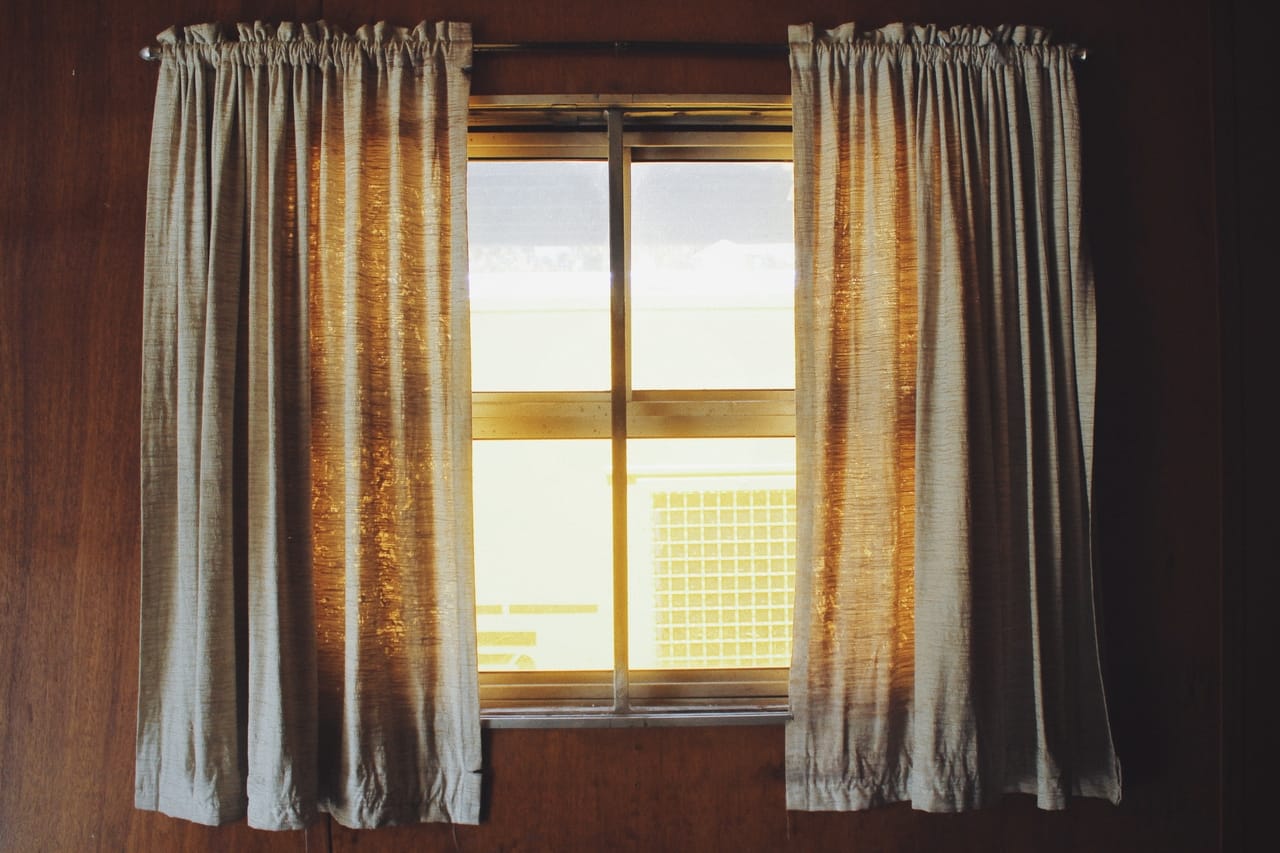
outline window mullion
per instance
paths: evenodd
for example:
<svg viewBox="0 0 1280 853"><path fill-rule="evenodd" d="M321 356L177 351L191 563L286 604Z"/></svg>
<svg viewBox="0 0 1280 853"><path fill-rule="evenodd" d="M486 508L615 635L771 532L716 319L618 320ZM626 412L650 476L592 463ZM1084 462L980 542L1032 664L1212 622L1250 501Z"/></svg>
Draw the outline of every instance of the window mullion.
<svg viewBox="0 0 1280 853"><path fill-rule="evenodd" d="M614 649L614 712L623 713L630 711L629 658L627 496L627 422L630 391L630 240L629 153L624 144L623 113L618 107L607 111L609 192L609 244L611 287L610 335L611 345L611 425L612 459Z"/></svg>

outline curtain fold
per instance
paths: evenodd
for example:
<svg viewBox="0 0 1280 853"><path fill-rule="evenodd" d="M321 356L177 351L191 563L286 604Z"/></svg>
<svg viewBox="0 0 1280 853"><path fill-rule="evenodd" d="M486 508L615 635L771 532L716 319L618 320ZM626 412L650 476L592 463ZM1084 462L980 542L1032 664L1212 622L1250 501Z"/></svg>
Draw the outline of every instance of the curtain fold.
<svg viewBox="0 0 1280 853"><path fill-rule="evenodd" d="M368 26L350 35L323 24L197 26L161 33L161 59L151 151L146 240L142 434L142 594L136 805L211 825L247 816L252 826L280 829L305 826L321 810L352 828L432 820L476 823L479 810L480 748L472 568L470 374L465 218L466 124L471 46L469 25Z"/></svg>
<svg viewBox="0 0 1280 853"><path fill-rule="evenodd" d="M1119 800L1120 784L1101 680L1093 604L1090 517L1094 389L1093 275L1082 239L1078 116L1070 46L1052 44L1043 29L891 26L864 33L849 24L822 34L807 25L790 28L796 176L797 326L798 575L787 753L787 807L802 810L852 810L903 800L930 812L976 808L1007 792L1031 792L1041 808L1062 808L1072 794Z"/></svg>

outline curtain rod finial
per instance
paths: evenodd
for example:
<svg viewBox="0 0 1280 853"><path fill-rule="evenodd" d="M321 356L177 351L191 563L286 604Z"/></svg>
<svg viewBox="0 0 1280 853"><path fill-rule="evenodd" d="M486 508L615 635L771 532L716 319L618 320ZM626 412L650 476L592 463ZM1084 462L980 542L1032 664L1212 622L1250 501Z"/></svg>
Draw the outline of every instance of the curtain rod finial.
<svg viewBox="0 0 1280 853"><path fill-rule="evenodd" d="M139 52L139 56L145 61L158 61L160 57L158 52L151 46L145 46Z"/></svg>

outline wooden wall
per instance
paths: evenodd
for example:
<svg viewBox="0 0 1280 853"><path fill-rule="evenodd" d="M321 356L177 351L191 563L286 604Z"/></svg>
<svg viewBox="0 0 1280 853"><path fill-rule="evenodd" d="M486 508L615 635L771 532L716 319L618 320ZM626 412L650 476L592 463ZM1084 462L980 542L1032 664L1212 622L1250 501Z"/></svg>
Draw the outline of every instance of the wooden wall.
<svg viewBox="0 0 1280 853"><path fill-rule="evenodd" d="M1104 0L657 0L624 4L578 0L254 1L223 0L5 0L0 18L0 850L602 850L1205 851L1218 847L1220 810L1222 506L1221 348L1215 246L1212 59L1208 0L1173 0L1150 8ZM1103 629L1102 647L1116 740L1126 775L1123 805L1082 801L1063 813L1042 813L1020 795L982 812L956 816L925 815L901 805L854 815L785 812L780 727L598 731L501 731L486 734L487 815L481 827L418 827L355 833L322 821L303 834L196 826L132 808L138 581L138 434L142 242L148 138L155 73L135 52L171 23L320 18L348 27L383 18L401 24L445 18L473 21L478 40L659 39L781 41L788 23L1038 23L1090 49L1080 73L1084 120L1087 211L1098 276L1100 372L1097 453L1097 574ZM782 60L490 57L476 61L474 92L784 93L790 81Z"/></svg>

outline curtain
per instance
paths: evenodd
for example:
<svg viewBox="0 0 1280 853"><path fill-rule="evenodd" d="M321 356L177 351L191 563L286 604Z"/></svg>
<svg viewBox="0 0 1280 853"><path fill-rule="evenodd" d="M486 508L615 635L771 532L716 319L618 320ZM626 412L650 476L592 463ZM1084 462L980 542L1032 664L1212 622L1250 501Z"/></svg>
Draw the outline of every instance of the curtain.
<svg viewBox="0 0 1280 853"><path fill-rule="evenodd" d="M931 812L981 807L1004 792L1032 793L1041 808L1061 808L1073 794L1119 801L1120 785L1101 681L1093 605L1090 506L1095 383L1093 277L1081 233L1079 126L1070 46L1052 45L1043 30L892 26L863 33L850 24L822 34L802 25L790 31L795 137L797 284L798 573L787 758L787 807L802 810L853 810L901 800Z"/></svg>
<svg viewBox="0 0 1280 853"><path fill-rule="evenodd" d="M352 828L435 820L478 822L480 760L470 511L470 403L465 200L469 25L446 23L409 30L378 24L349 35L322 24L176 28L163 34L147 197L141 449L142 581L136 806L212 825L246 816L253 827L301 828L322 810Z"/></svg>

